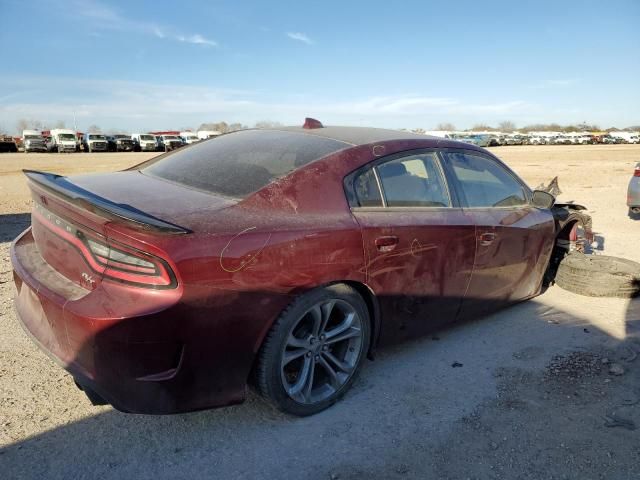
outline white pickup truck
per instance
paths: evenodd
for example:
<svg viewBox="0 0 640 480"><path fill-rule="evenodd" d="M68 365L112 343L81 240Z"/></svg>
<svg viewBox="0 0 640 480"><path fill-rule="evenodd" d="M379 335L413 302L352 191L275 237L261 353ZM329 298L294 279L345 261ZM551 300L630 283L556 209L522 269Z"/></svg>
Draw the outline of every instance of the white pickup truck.
<svg viewBox="0 0 640 480"><path fill-rule="evenodd" d="M36 130L23 130L22 135L23 144L25 153L34 152L46 152L47 150L45 140L40 131Z"/></svg>

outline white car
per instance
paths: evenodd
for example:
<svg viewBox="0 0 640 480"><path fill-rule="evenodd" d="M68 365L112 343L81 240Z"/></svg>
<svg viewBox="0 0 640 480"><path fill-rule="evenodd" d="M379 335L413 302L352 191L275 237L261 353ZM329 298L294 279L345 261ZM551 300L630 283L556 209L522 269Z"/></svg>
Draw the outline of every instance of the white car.
<svg viewBox="0 0 640 480"><path fill-rule="evenodd" d="M180 136L184 143L188 145L189 144L197 143L200 139L196 133L195 132L187 131L182 131L184 132L180 132Z"/></svg>

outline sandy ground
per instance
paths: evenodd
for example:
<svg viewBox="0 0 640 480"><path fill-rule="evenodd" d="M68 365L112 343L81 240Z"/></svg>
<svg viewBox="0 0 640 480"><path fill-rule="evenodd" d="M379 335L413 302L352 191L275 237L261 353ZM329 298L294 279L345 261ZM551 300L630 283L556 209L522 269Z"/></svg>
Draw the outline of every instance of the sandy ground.
<svg viewBox="0 0 640 480"><path fill-rule="evenodd" d="M10 303L14 291L8 254L9 243L29 222L29 200L21 168L63 173L118 170L145 160L150 155L125 153L84 155L0 154L0 470L2 478L316 478L320 479L383 478L528 478L623 479L640 478L640 354L640 302L620 299L597 299L578 296L553 287L539 297L483 319L444 330L432 336L380 352L375 362L369 362L346 399L327 411L302 420L278 414L253 394L245 404L229 408L169 417L125 415L106 407L92 407L68 376L33 345L19 327ZM640 145L504 147L493 150L533 187L558 174L563 199L589 205L602 253L640 260L640 222L629 219L625 205L626 187L635 163L640 160ZM609 373L613 364L622 368L617 376Z"/></svg>

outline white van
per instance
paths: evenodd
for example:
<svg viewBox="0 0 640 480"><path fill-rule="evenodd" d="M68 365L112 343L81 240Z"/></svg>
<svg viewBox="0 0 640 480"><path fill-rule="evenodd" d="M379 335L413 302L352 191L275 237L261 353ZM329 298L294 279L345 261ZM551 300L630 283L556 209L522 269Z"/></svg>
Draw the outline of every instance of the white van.
<svg viewBox="0 0 640 480"><path fill-rule="evenodd" d="M130 136L134 143L134 151L157 151L157 141L155 136L151 134L145 133L134 133Z"/></svg>
<svg viewBox="0 0 640 480"><path fill-rule="evenodd" d="M50 137L47 144L47 151L60 153L67 152L77 152L77 142L76 131L69 129L52 129L50 132Z"/></svg>
<svg viewBox="0 0 640 480"><path fill-rule="evenodd" d="M197 132L197 137L202 140L214 137L221 135L221 132L217 131L212 131L202 130Z"/></svg>

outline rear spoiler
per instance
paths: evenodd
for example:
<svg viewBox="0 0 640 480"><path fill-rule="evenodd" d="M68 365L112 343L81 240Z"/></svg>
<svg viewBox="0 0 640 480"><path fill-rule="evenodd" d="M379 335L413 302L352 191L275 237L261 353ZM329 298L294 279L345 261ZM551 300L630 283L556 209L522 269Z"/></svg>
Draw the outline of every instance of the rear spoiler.
<svg viewBox="0 0 640 480"><path fill-rule="evenodd" d="M175 234L184 234L191 233L191 230L160 219L126 204L119 204L88 191L68 181L66 177L51 173L24 169L23 172L29 180L53 194L94 213L106 218L125 221L145 230L152 230L160 233Z"/></svg>

